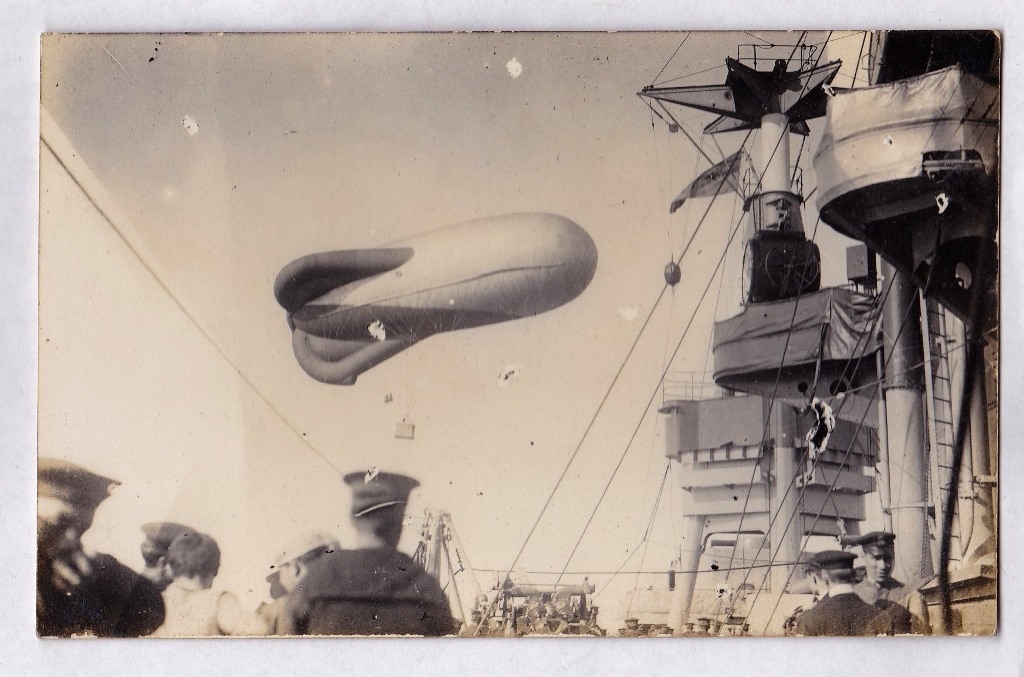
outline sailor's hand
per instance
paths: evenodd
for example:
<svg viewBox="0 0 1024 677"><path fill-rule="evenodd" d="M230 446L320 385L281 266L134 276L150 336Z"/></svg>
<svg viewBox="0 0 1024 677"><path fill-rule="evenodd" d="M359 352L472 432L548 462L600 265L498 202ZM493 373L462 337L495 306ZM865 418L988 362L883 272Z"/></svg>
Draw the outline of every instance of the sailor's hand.
<svg viewBox="0 0 1024 677"><path fill-rule="evenodd" d="M62 555L52 560L53 584L55 588L66 594L73 592L84 580L92 575L94 570L90 558L81 550L76 550Z"/></svg>

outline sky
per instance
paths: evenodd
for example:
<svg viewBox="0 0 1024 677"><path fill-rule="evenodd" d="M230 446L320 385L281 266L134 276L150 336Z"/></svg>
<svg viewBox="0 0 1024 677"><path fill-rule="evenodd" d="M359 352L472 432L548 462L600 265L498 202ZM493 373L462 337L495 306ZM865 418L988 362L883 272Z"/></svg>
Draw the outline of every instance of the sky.
<svg viewBox="0 0 1024 677"><path fill-rule="evenodd" d="M671 216L667 205L706 163L681 134L671 134L635 94L646 84L717 84L724 81L724 61L741 43L792 42L798 34L478 33L369 35L47 35L42 44L41 101L81 165L119 215L113 224L84 199L49 149L41 150L40 378L39 454L67 457L123 482L101 509L87 543L139 568L140 523L171 518L212 533L226 553L221 582L254 602L262 597L265 568L296 530L326 528L350 538L340 474L373 466L414 475L423 483L410 502L402 549L413 550L425 506L448 510L475 568L499 571L615 571L642 542L666 467L659 415L661 371L708 373L711 322L738 312L741 243L728 249L721 278L712 275L741 212L735 196L691 201ZM582 225L598 246L597 272L587 291L565 306L532 318L431 337L360 376L352 387L322 385L306 375L294 360L285 314L272 295L273 280L284 264L312 252L375 246L471 218L523 211L557 213ZM681 496L668 485L654 520L643 569L663 571L677 554ZM845 240L822 225L817 231L826 285L845 282ZM845 59L835 84L848 85L863 33L836 32L826 58ZM654 307L664 284L662 270L692 236L679 284ZM800 157L808 194L818 121ZM680 117L694 138L713 116L693 112ZM736 151L744 133L718 138L723 153ZM399 422L415 424L414 440L395 438ZM628 361L627 355L651 309L652 318ZM635 585L619 576L607 595ZM719 160L714 141L703 142L704 151ZM508 383L497 378L509 366L517 373ZM805 42L821 43L827 34L810 32ZM496 579L481 573L485 589Z"/></svg>

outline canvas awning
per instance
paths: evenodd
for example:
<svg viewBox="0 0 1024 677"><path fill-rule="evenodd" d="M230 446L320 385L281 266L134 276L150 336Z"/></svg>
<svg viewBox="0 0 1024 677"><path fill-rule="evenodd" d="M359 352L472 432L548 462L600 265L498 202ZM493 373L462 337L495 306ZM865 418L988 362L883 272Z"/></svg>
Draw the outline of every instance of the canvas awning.
<svg viewBox="0 0 1024 677"><path fill-rule="evenodd" d="M925 153L969 150L978 151L989 176L994 176L997 165L999 113L998 88L955 66L923 75L880 85L837 92L827 103L825 129L813 161L818 182L817 205L821 211L834 200L866 187L922 176L922 160Z"/></svg>
<svg viewBox="0 0 1024 677"><path fill-rule="evenodd" d="M717 384L735 391L781 397L804 398L813 386L820 355L821 361L816 394L823 397L833 393L842 380L846 389L856 386L860 375L874 376L875 370L873 354L880 345L876 332L872 331L876 311L874 297L848 288L828 288L812 294L777 302L749 305L741 314L715 324L713 341L714 379Z"/></svg>

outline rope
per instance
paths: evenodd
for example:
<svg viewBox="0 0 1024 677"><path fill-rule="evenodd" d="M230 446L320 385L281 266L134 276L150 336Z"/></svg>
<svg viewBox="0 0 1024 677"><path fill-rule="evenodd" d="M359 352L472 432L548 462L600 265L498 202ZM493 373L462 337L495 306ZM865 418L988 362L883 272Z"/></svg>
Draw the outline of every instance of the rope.
<svg viewBox="0 0 1024 677"><path fill-rule="evenodd" d="M850 445L840 465L845 466L847 460L852 450L861 429L864 421L872 403L877 395L877 387L873 392L864 413L861 418ZM910 308L905 315L897 335L897 341L910 317ZM754 599L751 604L751 608L768 580L766 576L762 581L757 592L755 594ZM809 531L812 533L817 522L824 509L825 500L824 499L822 507L819 511L818 514ZM826 493L825 499L831 498L831 493L839 477L838 472L830 488ZM790 526L795 518L795 512L790 518L783 531L783 536L787 533ZM866 342L864 348L861 352L861 355L858 359L858 363L868 353L867 349L870 344ZM770 528L774 522L774 518L769 526L768 532L762 542L761 548L759 548L758 553L759 553L767 539L770 532ZM790 485L787 489L786 494L784 494L783 499L784 499L794 485L796 477L794 476L790 483ZM869 333L874 333L874 327L882 316L879 313L876 317L872 328ZM811 469L812 473L817 466L818 462L823 456L819 456L812 464ZM798 500L801 502L806 491L806 484L801 490ZM845 398L835 412L837 416L841 411L843 406L847 400ZM800 551L800 555L802 555L807 544L803 544ZM891 280L889 286L887 289L886 296L893 285ZM883 364L883 372L888 363L888 358ZM793 572L791 571L786 583L787 585L791 577ZM770 562L774 560L774 556L770 558ZM778 549L776 547L776 557L778 553ZM747 582L745 578L743 582ZM798 561L800 559L798 555ZM774 609L772 613L774 614ZM801 463L803 463L802 459Z"/></svg>
<svg viewBox="0 0 1024 677"><path fill-rule="evenodd" d="M851 87L855 86L857 78L857 73L860 67L864 48L868 35L866 31L863 34L862 41L858 52L857 61L856 61L853 74L851 78Z"/></svg>
<svg viewBox="0 0 1024 677"><path fill-rule="evenodd" d="M862 428L868 412L878 393L876 388L869 400L868 405L862 415L852 438L851 443L846 451L840 464L841 467L846 465L853 448L856 444L856 440ZM910 304L902 320L895 337L892 342L896 344L905 328L913 311L914 305ZM825 502L823 499L821 508L819 509L809 530L812 534L824 510L825 506ZM775 614L781 601L782 596L778 594L776 602L766 624L765 628L763 632L767 632L767 628ZM836 475L826 492L826 499L830 498L840 477L840 473L836 473ZM891 354L886 356L882 366L883 375L892 357ZM795 571L795 566L790 571L783 586L783 590L787 586ZM799 561L806 549L807 543L802 543L797 559ZM928 280L926 280L925 289L931 285L933 268L929 273ZM765 578L754 597L755 602L763 587L766 580ZM788 531L789 523L783 533ZM792 522L793 516L791 516L790 523ZM892 282L890 282L890 290L892 286ZM750 606L753 607L753 601ZM950 492L954 494L957 492Z"/></svg>
<svg viewBox="0 0 1024 677"><path fill-rule="evenodd" d="M755 562L757 557L764 548L770 535L772 526L774 526L776 520L780 512L777 511L775 516L770 521L758 549L755 553L753 558ZM784 501L788 496L790 492L795 485L797 475L793 475L779 503ZM882 315L877 314L871 329L864 335L870 335L874 333L874 328ZM801 467L805 464L808 457L809 449L803 453L799 463ZM802 503L806 489L806 484L801 489L798 499L798 503ZM822 456L820 454L812 463L810 471L813 472ZM794 518L792 514L788 523L783 531L783 535L788 532L788 529ZM861 356L861 360L866 353L869 343L865 343ZM841 412L842 406L847 401L844 399L840 406L837 408L836 415ZM776 546L776 555L771 557L769 561L773 561L779 551ZM858 342L854 350L854 354L859 347L860 340ZM760 593L760 588L754 597L754 602ZM747 576L745 576L742 582L744 585L747 581ZM762 587L767 579L762 581ZM856 441L856 433L853 440ZM857 431L859 434L859 426ZM890 290L892 285L890 284ZM866 408L865 415L867 410Z"/></svg>
<svg viewBox="0 0 1024 677"><path fill-rule="evenodd" d="M709 72L722 68L727 68L726 64L723 63L718 65L689 73L678 77L663 81L661 84L665 85L670 83L677 82L693 77L697 75Z"/></svg>
<svg viewBox="0 0 1024 677"><path fill-rule="evenodd" d="M976 392L974 387L983 358L983 350L978 331L983 314L985 301L983 284L978 280L971 292L968 320L965 324L969 340L964 365L964 390L968 395L961 400L951 462L952 474L944 506L940 540L939 588L943 630L945 634L953 634L953 616L949 585L949 566L954 513L956 511L964 456L964 447L970 419L971 400L975 397ZM980 248L975 263L977 269L981 268L983 252ZM988 224L988 235L992 235L993 223Z"/></svg>
<svg viewBox="0 0 1024 677"><path fill-rule="evenodd" d="M602 570L576 570L566 571L565 575L580 576L613 576L621 574L630 575L638 574L645 575L667 574L668 569L650 570L643 569L637 570L624 570L620 567L614 571ZM675 570L676 574L720 573L729 570L721 567L700 569ZM548 570L523 570L523 573L532 575L551 576L558 575L560 571ZM473 568L473 572L486 573L505 573L505 569ZM776 562L778 566L799 564L798 560L793 562ZM759 564L754 568L764 568L771 565L765 564ZM732 570L739 571L744 570L748 567L738 567ZM642 542L639 542L634 550L638 550ZM600 591L594 595L600 595Z"/></svg>
<svg viewBox="0 0 1024 677"><path fill-rule="evenodd" d="M791 337L798 305L802 294L798 293L795 302L778 371L776 377L765 420L765 425L756 461L753 466L750 480L747 489L742 510L740 514L740 520L736 530L737 536L730 554L728 568L732 567L735 556L740 534L759 466L764 456L765 446L770 425L771 417L777 395L782 372ZM779 146L786 135L781 135L775 147L765 166L769 166ZM818 58L812 66L812 70L817 67L819 61L824 52L824 47L819 53ZM812 240L816 235L817 229L820 219L820 215L815 224ZM809 80L805 80L800 95L802 96ZM799 46L799 40L794 48L790 58L795 54ZM751 194L756 194L762 180L759 179L757 188ZM806 31L801 34L802 39ZM827 37L825 43L829 42Z"/></svg>
<svg viewBox="0 0 1024 677"><path fill-rule="evenodd" d="M649 399L624 451L614 469L584 527L572 550L566 563L566 568L571 561L602 502L610 486L622 464L645 418L661 387L661 383L668 371L667 367L661 373L654 391ZM701 304L709 291L714 278L722 264L728 251L728 247L739 231L740 220L733 230L725 249L716 266L708 283L705 288L683 333L672 354L670 361L674 360L699 310Z"/></svg>
<svg viewBox="0 0 1024 677"><path fill-rule="evenodd" d="M664 71L675 57L690 36L692 31L688 31L681 42L652 81L652 84L657 81L658 77L660 77Z"/></svg>
<svg viewBox="0 0 1024 677"><path fill-rule="evenodd" d="M228 355L224 349L212 336L194 314L188 310L124 234L104 208L96 202L92 194L81 183L77 174L65 163L63 158L56 152L47 139L42 138L42 142L49 150L86 197L157 284L184 315L217 352L238 376L269 409L276 415L304 446L336 472L342 472L335 464L308 441L298 429L288 418L284 416L242 371Z"/></svg>
<svg viewBox="0 0 1024 677"><path fill-rule="evenodd" d="M662 478L650 519L642 540L644 544L644 551L640 563L640 568L642 571L650 543L649 536L655 520L671 465L670 461L666 463L666 468ZM627 609L626 615L630 617L630 613L639 581L640 574L637 572Z"/></svg>
<svg viewBox="0 0 1024 677"><path fill-rule="evenodd" d="M640 340L665 292L670 286L666 283L661 289L630 348L617 371L590 421L587 425L581 438L552 489L517 553L512 564L507 570L511 572L517 564L563 480L585 441L597 418ZM722 180L718 185L714 194L697 225L694 232L676 261L677 265L684 258L706 219L715 201L726 181L727 176L723 176ZM743 143L750 137L749 131ZM667 369L661 375L662 380Z"/></svg>

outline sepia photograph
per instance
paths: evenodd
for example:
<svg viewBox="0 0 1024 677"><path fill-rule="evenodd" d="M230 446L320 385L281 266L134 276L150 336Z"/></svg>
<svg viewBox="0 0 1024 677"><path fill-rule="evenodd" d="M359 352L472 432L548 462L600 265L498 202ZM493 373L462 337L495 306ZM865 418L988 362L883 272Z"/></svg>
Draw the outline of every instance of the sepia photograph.
<svg viewBox="0 0 1024 677"><path fill-rule="evenodd" d="M242 637L681 638L992 636L1000 631L1000 204L1003 35L995 30L683 31L674 32L44 33L39 46L38 394L35 633L42 638Z"/></svg>

